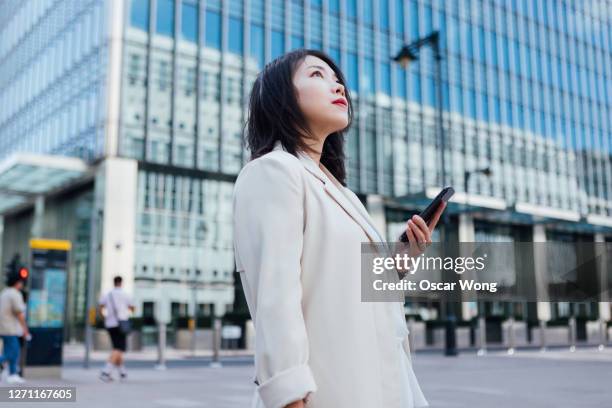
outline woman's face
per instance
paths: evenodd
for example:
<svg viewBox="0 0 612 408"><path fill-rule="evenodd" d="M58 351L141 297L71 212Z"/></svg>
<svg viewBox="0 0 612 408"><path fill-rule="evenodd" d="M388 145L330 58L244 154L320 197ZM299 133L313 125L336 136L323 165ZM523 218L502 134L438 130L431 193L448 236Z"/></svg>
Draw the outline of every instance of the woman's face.
<svg viewBox="0 0 612 408"><path fill-rule="evenodd" d="M328 64L318 57L307 55L294 73L293 82L297 92L298 104L307 121L310 128L316 136L325 137L348 126L348 105L345 95L344 87L339 81L335 73Z"/></svg>

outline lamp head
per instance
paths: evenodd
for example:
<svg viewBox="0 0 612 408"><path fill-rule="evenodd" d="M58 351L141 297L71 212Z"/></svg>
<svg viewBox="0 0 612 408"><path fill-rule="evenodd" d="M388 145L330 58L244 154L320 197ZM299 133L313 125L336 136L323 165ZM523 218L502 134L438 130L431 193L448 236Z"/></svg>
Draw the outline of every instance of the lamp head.
<svg viewBox="0 0 612 408"><path fill-rule="evenodd" d="M392 59L397 62L405 69L406 69L409 64L413 61L417 60L418 56L414 50L407 46L403 46L399 53Z"/></svg>

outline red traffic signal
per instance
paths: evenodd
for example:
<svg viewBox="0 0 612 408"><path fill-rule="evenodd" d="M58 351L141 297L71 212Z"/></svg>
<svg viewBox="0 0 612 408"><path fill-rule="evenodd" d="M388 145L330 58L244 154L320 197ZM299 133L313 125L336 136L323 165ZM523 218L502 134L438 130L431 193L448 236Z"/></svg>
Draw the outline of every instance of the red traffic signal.
<svg viewBox="0 0 612 408"><path fill-rule="evenodd" d="M23 267L21 269L20 267L19 274L20 278L25 279L27 279L29 274L29 272L27 268Z"/></svg>

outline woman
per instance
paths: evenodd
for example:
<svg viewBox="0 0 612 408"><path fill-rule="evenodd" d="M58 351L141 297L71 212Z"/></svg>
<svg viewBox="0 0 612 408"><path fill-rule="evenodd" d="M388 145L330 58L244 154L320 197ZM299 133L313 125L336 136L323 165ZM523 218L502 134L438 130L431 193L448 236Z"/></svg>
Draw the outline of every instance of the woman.
<svg viewBox="0 0 612 408"><path fill-rule="evenodd" d="M406 325L401 302L360 302L360 243L384 241L357 196L346 187L343 134L352 122L352 105L343 75L331 59L323 52L300 49L284 55L268 64L258 76L251 92L246 137L252 157L238 175L234 192L234 241L235 259L255 328L255 383L259 385L253 397L252 408L403 408L428 406L411 368ZM410 243L420 245L414 255L420 254L431 241L431 233L445 207L440 207L429 227L418 215L407 222L407 233Z"/></svg>

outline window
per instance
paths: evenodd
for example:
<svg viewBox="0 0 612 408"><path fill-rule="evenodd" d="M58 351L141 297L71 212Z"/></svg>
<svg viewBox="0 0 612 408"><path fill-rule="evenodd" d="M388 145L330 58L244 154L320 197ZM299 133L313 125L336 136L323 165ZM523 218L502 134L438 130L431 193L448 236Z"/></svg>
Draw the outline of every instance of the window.
<svg viewBox="0 0 612 408"><path fill-rule="evenodd" d="M340 65L340 50L336 48L330 48L329 51L329 55L337 65Z"/></svg>
<svg viewBox="0 0 612 408"><path fill-rule="evenodd" d="M273 59L283 54L284 52L284 37L282 32L276 30L272 30L272 57Z"/></svg>
<svg viewBox="0 0 612 408"><path fill-rule="evenodd" d="M347 17L350 18L355 19L357 15L357 5L356 0L348 0L346 1Z"/></svg>
<svg viewBox="0 0 612 408"><path fill-rule="evenodd" d="M154 302L143 302L142 305L142 317L145 319L149 319L154 318L154 312L155 314L154 307Z"/></svg>
<svg viewBox="0 0 612 408"><path fill-rule="evenodd" d="M394 13L395 17L395 29L397 33L399 33L403 34L404 32L404 1L402 0L395 0L395 9Z"/></svg>
<svg viewBox="0 0 612 408"><path fill-rule="evenodd" d="M413 40L415 40L420 37L419 36L419 22L418 3L416 0L412 0L411 3L410 14L411 36Z"/></svg>
<svg viewBox="0 0 612 408"><path fill-rule="evenodd" d="M368 57L364 61L364 74L362 78L363 82L362 81L363 89L366 93L373 93L375 85L374 80L374 61Z"/></svg>
<svg viewBox="0 0 612 408"><path fill-rule="evenodd" d="M425 15L425 26L424 28L426 33L432 32L433 28L433 24L432 7L429 5L425 5L424 9Z"/></svg>
<svg viewBox="0 0 612 408"><path fill-rule="evenodd" d="M417 71L412 71L410 76L411 78L410 86L412 90L412 100L416 101L417 102L421 102L421 81L420 76Z"/></svg>
<svg viewBox="0 0 612 408"><path fill-rule="evenodd" d="M163 35L171 37L175 36L174 35L174 0L158 0L157 4L156 25L156 29L157 33Z"/></svg>
<svg viewBox="0 0 612 408"><path fill-rule="evenodd" d="M217 49L221 49L221 18L220 13L215 11L207 10L206 13L206 45Z"/></svg>
<svg viewBox="0 0 612 408"><path fill-rule="evenodd" d="M259 68L263 67L265 57L264 50L264 30L262 26L255 24L251 24L250 33L250 55L257 60Z"/></svg>
<svg viewBox="0 0 612 408"><path fill-rule="evenodd" d="M388 63L381 63L380 65L381 87L381 91L389 95L391 94L391 73L390 64Z"/></svg>
<svg viewBox="0 0 612 408"><path fill-rule="evenodd" d="M234 17L229 17L229 51L236 54L242 54L243 50L243 25L242 21L238 18Z"/></svg>
<svg viewBox="0 0 612 408"><path fill-rule="evenodd" d="M402 98L405 99L407 95L406 94L406 71L398 65L396 65L395 68L396 81L397 89L397 95Z"/></svg>
<svg viewBox="0 0 612 408"><path fill-rule="evenodd" d="M348 72L347 79L348 85L351 90L359 91L358 80L359 79L358 74L358 62L357 55L349 52L347 62Z"/></svg>
<svg viewBox="0 0 612 408"><path fill-rule="evenodd" d="M363 0L363 14L362 18L364 22L368 25L372 25L373 13L373 7L372 0Z"/></svg>
<svg viewBox="0 0 612 408"><path fill-rule="evenodd" d="M380 28L384 30L388 30L389 28L389 0L380 0L379 5L380 3L379 18L379 24Z"/></svg>
<svg viewBox="0 0 612 408"><path fill-rule="evenodd" d="M148 31L149 25L149 0L132 0L131 4L130 17L130 22L133 27Z"/></svg>
<svg viewBox="0 0 612 408"><path fill-rule="evenodd" d="M294 35L292 35L291 38L291 48L294 49L302 48L304 45L304 41L303 37Z"/></svg>
<svg viewBox="0 0 612 408"><path fill-rule="evenodd" d="M487 94L483 92L484 93L480 93L481 105L482 109L481 110L481 117L484 121L488 121L489 120L489 116L488 99Z"/></svg>
<svg viewBox="0 0 612 408"><path fill-rule="evenodd" d="M329 0L328 3L328 5L330 13L337 14L339 14L340 6L340 0Z"/></svg>
<svg viewBox="0 0 612 408"><path fill-rule="evenodd" d="M426 103L432 106L436 106L437 104L437 99L436 92L435 81L433 77L428 75L428 76L424 77L426 78Z"/></svg>
<svg viewBox="0 0 612 408"><path fill-rule="evenodd" d="M198 10L196 5L188 3L182 3L181 33L183 39L192 42L197 43L198 33Z"/></svg>

